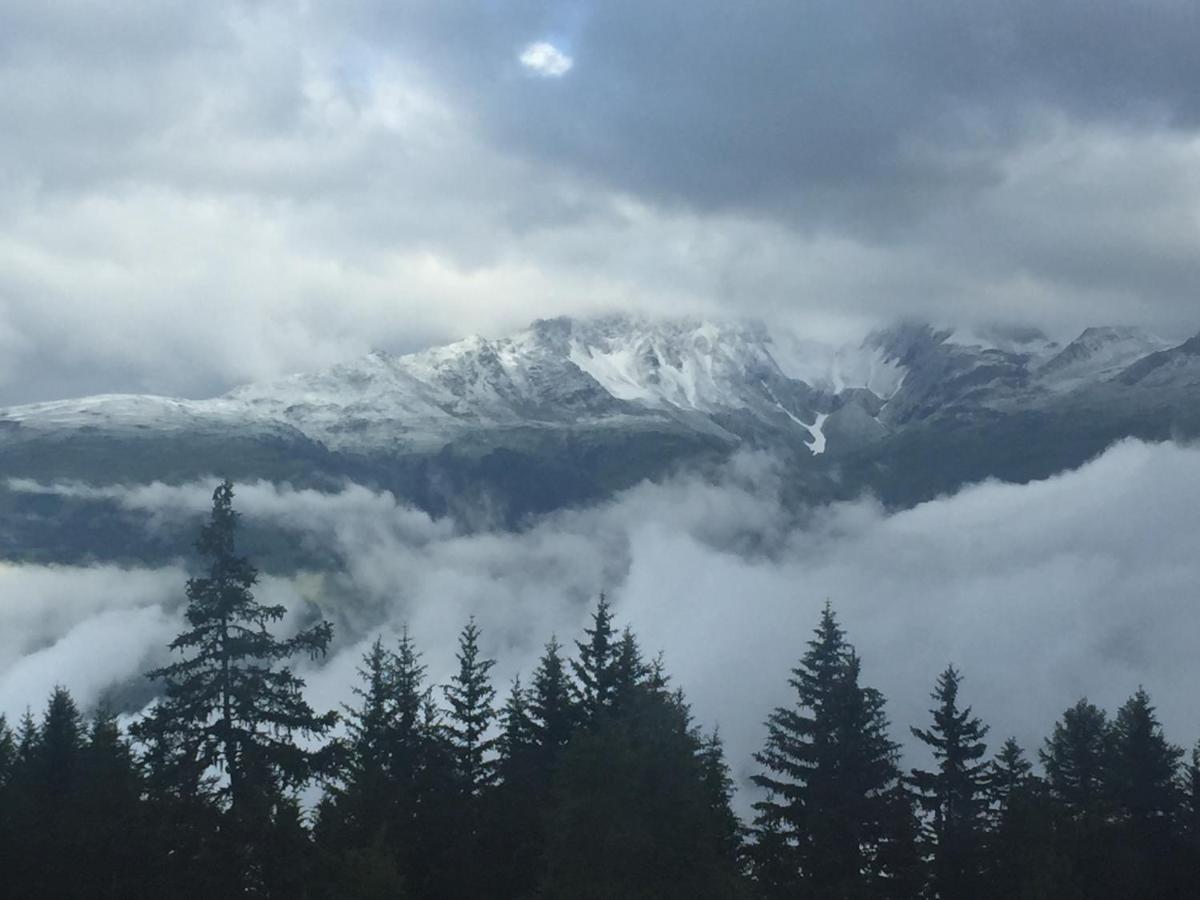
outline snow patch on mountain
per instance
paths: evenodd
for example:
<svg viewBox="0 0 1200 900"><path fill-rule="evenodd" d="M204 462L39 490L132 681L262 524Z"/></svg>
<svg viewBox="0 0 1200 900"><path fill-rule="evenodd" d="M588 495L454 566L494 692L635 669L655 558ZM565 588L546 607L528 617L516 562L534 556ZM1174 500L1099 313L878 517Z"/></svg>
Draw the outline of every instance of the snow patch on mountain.
<svg viewBox="0 0 1200 900"><path fill-rule="evenodd" d="M1093 327L1087 329L1059 353L1044 363L1036 372L1040 381L1053 391L1066 391L1088 380L1105 380L1118 374L1136 361L1168 347L1169 343L1140 329L1129 327Z"/></svg>
<svg viewBox="0 0 1200 900"><path fill-rule="evenodd" d="M1021 402L1033 392L1051 396L1121 374L1122 383L1192 382L1194 354L1159 355L1166 343L1134 329L1091 328L1062 350L1038 332L1017 329L965 332L908 321L872 334L859 345L835 346L756 323L604 316L539 320L521 332L494 340L476 336L402 357L379 351L332 368L244 386L215 399L189 400L137 395L107 395L0 410L0 440L13 441L29 435L87 430L127 433L234 433L308 439L351 454L433 452L461 437L540 430L648 428L699 433L732 444L744 439L806 446L814 456L877 440L908 422L946 413Z"/></svg>

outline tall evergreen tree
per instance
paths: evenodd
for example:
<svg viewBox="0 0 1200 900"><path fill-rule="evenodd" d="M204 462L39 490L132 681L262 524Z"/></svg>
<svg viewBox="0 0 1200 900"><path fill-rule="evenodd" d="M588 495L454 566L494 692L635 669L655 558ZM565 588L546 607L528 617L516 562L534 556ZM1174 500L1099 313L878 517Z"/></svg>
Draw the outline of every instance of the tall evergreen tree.
<svg viewBox="0 0 1200 900"><path fill-rule="evenodd" d="M83 777L84 721L74 700L64 687L58 685L52 692L40 722L32 736L25 735L23 741L32 741L27 749L27 765L23 774L25 831L18 843L20 857L37 888L48 896L76 896L84 890L84 874L77 866L62 866L62 857L77 858L81 850L79 803Z"/></svg>
<svg viewBox="0 0 1200 900"><path fill-rule="evenodd" d="M570 740L555 775L547 829L546 874L540 895L585 900L608 898L735 898L741 896L741 880L736 858L729 851L727 811L722 812L713 778L722 763L706 752L690 724L688 709L677 694L655 689L645 682L636 685L621 706L608 708Z"/></svg>
<svg viewBox="0 0 1200 900"><path fill-rule="evenodd" d="M1165 897L1176 896L1185 886L1182 876L1181 844L1176 840L1175 827L1180 798L1178 791L1177 778L1183 751L1166 740L1147 693L1140 689L1119 709L1111 724L1105 785L1118 843L1123 853L1119 872L1109 878L1112 893L1144 892L1148 895ZM1187 886L1191 891L1197 889L1190 874Z"/></svg>
<svg viewBox="0 0 1200 900"><path fill-rule="evenodd" d="M495 715L493 704L496 692L490 681L490 671L495 664L494 660L481 658L478 642L480 631L473 616L460 634L458 656L459 670L444 688L445 697L449 705L447 730L455 756L461 785L466 795L477 796L494 778L494 765L490 756L496 740L487 736Z"/></svg>
<svg viewBox="0 0 1200 900"><path fill-rule="evenodd" d="M988 782L989 796L1000 814L1005 810L1014 794L1027 786L1032 775L1033 767L1015 738L1010 737L1004 741L991 764Z"/></svg>
<svg viewBox="0 0 1200 900"><path fill-rule="evenodd" d="M1112 808L1120 819L1131 824L1136 832L1148 835L1159 834L1174 815L1179 800L1176 781L1183 750L1167 741L1148 694L1141 687L1118 711L1112 723L1105 781Z"/></svg>
<svg viewBox="0 0 1200 900"><path fill-rule="evenodd" d="M593 615L591 627L585 629L585 640L576 642L579 658L571 662L579 687L579 703L583 717L587 722L594 722L601 713L612 704L617 684L618 647L614 634L611 610L606 597L602 592Z"/></svg>
<svg viewBox="0 0 1200 900"><path fill-rule="evenodd" d="M426 809L437 806L438 798L428 796L423 783L432 737L425 720L425 705L432 702L420 654L406 627L401 633L394 652L386 648L380 636L366 652L358 672L360 682L353 690L360 702L345 709L347 731L341 768L318 809L315 831L322 858L322 895L345 897L395 895L401 886L425 883L433 856L426 851L431 832L421 820Z"/></svg>
<svg viewBox="0 0 1200 900"><path fill-rule="evenodd" d="M734 786L729 767L726 761L723 742L718 729L714 728L712 732L700 740L698 752L704 788L708 796L708 810L717 828L720 845L724 856L730 859L736 859L741 852L742 838L742 828L732 809Z"/></svg>
<svg viewBox="0 0 1200 900"><path fill-rule="evenodd" d="M187 753L194 753L205 768L219 767L225 778L216 791L226 810L222 844L229 889L263 893L270 888L263 883L266 849L256 838L270 831L270 818L281 810L286 814L287 791L302 785L326 765L327 754L297 745L295 737L320 738L335 724L336 713L316 714L302 696L303 681L281 662L299 654L323 656L331 638L331 625L323 622L282 640L268 629L286 615L284 606L259 604L252 593L258 574L248 560L236 553L235 538L238 515L232 508L233 486L226 481L214 491L211 516L201 532L197 547L209 564L206 575L188 580L187 628L169 646L185 658L148 674L164 683L165 695L158 705L152 724L140 723L136 733L140 738L170 739Z"/></svg>
<svg viewBox="0 0 1200 900"><path fill-rule="evenodd" d="M1112 752L1112 734L1106 713L1083 698L1065 712L1039 753L1045 772L1050 796L1055 806L1058 844L1070 870L1067 879L1081 896L1089 899L1109 897L1115 860L1124 853L1110 826L1109 796L1105 782Z"/></svg>
<svg viewBox="0 0 1200 900"><path fill-rule="evenodd" d="M351 690L360 701L358 705L345 705L343 715L346 725L346 736L341 742L343 760L330 794L337 804L342 826L347 833L342 837L362 846L383 840L391 823L394 799L391 779L396 693L394 655L384 647L382 637L378 636L364 655L358 674L361 682Z"/></svg>
<svg viewBox="0 0 1200 900"><path fill-rule="evenodd" d="M612 705L618 707L628 700L636 689L651 673L651 668L645 664L637 638L630 627L626 625L617 644L613 665L612 692Z"/></svg>
<svg viewBox="0 0 1200 900"><path fill-rule="evenodd" d="M315 877L315 893L319 896L365 897L399 892L402 882L394 844L398 797L391 770L394 703L395 656L385 648L380 635L367 650L357 671L361 683L351 688L360 703L343 707L347 735L339 741L338 766L330 778L326 795L318 806L315 827L319 860Z"/></svg>
<svg viewBox="0 0 1200 900"><path fill-rule="evenodd" d="M80 853L80 867L90 874L90 895L117 899L155 896L153 883L146 877L145 854L154 847L153 836L148 832L146 810L142 800L143 787L140 770L131 748L119 729L115 715L105 704L93 716L82 752L82 774L77 812L83 843Z"/></svg>
<svg viewBox="0 0 1200 900"><path fill-rule="evenodd" d="M534 722L530 714L528 692L523 688L518 676L513 682L507 699L500 713L501 732L497 741L498 761L497 768L498 784L491 792L484 842L487 850L483 855L494 893L498 896L523 897L533 893L542 875L542 859L544 852L543 816L546 799Z"/></svg>
<svg viewBox="0 0 1200 900"><path fill-rule="evenodd" d="M553 637L548 643L534 673L528 703L540 769L544 780L548 784L551 773L578 722L578 711L573 698L573 687L560 653L561 647Z"/></svg>
<svg viewBox="0 0 1200 900"><path fill-rule="evenodd" d="M960 709L958 699L961 676L952 665L940 675L932 697L937 705L930 710L934 724L927 730L911 728L913 735L930 747L937 765L935 771L913 770L910 781L918 793L919 802L929 816L933 850L932 886L934 895L941 898L973 897L978 893L982 862L982 847L986 824L988 776L988 763L981 760L987 750L984 738L988 729L969 707Z"/></svg>
<svg viewBox="0 0 1200 900"><path fill-rule="evenodd" d="M795 705L775 709L768 719L767 745L754 757L765 770L753 779L768 795L755 805L758 839L752 853L759 890L766 896L793 896L799 891L822 897L860 896L876 890L893 874L884 870L882 849L898 824L888 796L899 780L895 744L889 740L882 695L859 684L860 662L845 638L830 605L826 604L814 636L789 681L796 693Z"/></svg>
<svg viewBox="0 0 1200 900"><path fill-rule="evenodd" d="M12 768L16 761L17 745L15 737L4 714L0 714L0 790L7 782Z"/></svg>
<svg viewBox="0 0 1200 900"><path fill-rule="evenodd" d="M1179 828L1183 842L1183 863L1192 872L1200 871L1200 741L1194 746L1180 776L1180 794L1182 798L1179 811Z"/></svg>
<svg viewBox="0 0 1200 900"><path fill-rule="evenodd" d="M1070 897L1069 868L1058 846L1054 813L1044 782L1033 774L1033 767L1015 738L1009 737L990 764L988 792L992 807L992 823L986 846L987 897L1004 900L1016 897Z"/></svg>
<svg viewBox="0 0 1200 900"><path fill-rule="evenodd" d="M1181 776L1180 790L1182 798L1181 813L1181 824L1183 833L1193 838L1200 848L1200 740L1193 747L1186 765L1183 769Z"/></svg>
<svg viewBox="0 0 1200 900"><path fill-rule="evenodd" d="M1111 736L1105 712L1083 698L1064 713L1062 719L1055 724L1052 735L1039 753L1053 798L1074 818L1099 817L1103 813L1105 797L1104 776L1108 768L1111 751Z"/></svg>
<svg viewBox="0 0 1200 900"><path fill-rule="evenodd" d="M499 769L502 777L505 770L512 771L515 766L525 766L532 757L535 746L535 726L530 713L528 693L522 686L518 675L512 683L508 697L499 714L501 732L495 745L500 757Z"/></svg>

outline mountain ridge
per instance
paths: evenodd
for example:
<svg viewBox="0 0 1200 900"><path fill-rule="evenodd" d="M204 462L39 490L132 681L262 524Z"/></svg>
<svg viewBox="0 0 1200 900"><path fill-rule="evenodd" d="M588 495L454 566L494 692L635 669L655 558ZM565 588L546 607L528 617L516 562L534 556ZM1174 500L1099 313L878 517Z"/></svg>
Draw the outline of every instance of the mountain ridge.
<svg viewBox="0 0 1200 900"><path fill-rule="evenodd" d="M905 506L988 476L1020 481L1075 467L1123 436L1159 440L1200 434L1200 336L1174 346L1131 328L1092 328L1064 346L1031 329L983 335L908 320L874 332L857 345L820 344L758 323L606 316L589 319L547 318L504 338L471 338L411 354L374 353L331 368L238 387L216 398L190 400L142 395L104 395L0 409L0 469L8 479L102 483L178 482L209 475L284 481L332 489L348 480L391 491L434 514L471 520L481 508L500 509L504 523L516 528L529 516L599 499L641 480L717 463L743 447L770 451L789 466L788 489L797 505L873 493L889 505ZM66 512L46 510L0 482L0 551L27 552L30 522L53 529Z"/></svg>

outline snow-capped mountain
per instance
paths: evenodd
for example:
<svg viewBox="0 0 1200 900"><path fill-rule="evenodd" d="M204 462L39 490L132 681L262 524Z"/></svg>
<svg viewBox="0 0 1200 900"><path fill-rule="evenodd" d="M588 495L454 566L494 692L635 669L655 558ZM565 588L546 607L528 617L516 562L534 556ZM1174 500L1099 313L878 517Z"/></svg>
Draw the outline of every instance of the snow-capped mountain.
<svg viewBox="0 0 1200 900"><path fill-rule="evenodd" d="M816 501L870 490L889 503L909 504L981 477L1028 479L1080 464L1112 441L1129 435L1154 439L1200 434L1200 337L1176 346L1130 328L1090 328L1064 346L1031 329L966 331L907 321L871 334L859 344L832 346L754 323L610 317L542 320L509 337L472 338L406 356L377 352L332 368L240 387L220 397L201 400L109 395L0 409L0 466L10 479L112 481L182 480L216 474L327 486L350 479L395 491L433 512L466 516L484 507L515 523L526 515L588 500L683 466L706 465L744 447L769 449L791 464L797 501ZM23 503L0 482L0 540L20 546L29 523L4 520L6 505Z"/></svg>
<svg viewBox="0 0 1200 900"><path fill-rule="evenodd" d="M1136 328L1093 327L1086 330L1058 353L1035 370L1039 381L1055 390L1065 390L1089 381L1103 380L1115 376L1139 359L1169 347L1169 342Z"/></svg>
<svg viewBox="0 0 1200 900"><path fill-rule="evenodd" d="M475 337L415 354L395 356L381 352L329 369L246 386L214 399L193 401L154 397L112 395L0 409L0 424L31 432L77 428L108 430L222 430L284 434L292 430L333 450L359 452L435 450L463 432L522 428L681 427L737 443L749 428L795 435L819 453L824 443L819 424L838 404L834 382L844 391L847 378L831 373L818 388L788 374L774 357L772 339L762 325L722 325L696 320L658 322L620 317L544 320L513 336L492 340Z"/></svg>

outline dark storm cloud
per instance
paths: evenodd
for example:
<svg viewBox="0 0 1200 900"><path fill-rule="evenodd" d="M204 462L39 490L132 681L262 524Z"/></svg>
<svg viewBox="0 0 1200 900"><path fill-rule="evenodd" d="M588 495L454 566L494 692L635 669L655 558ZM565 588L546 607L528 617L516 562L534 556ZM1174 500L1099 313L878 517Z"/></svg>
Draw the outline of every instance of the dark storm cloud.
<svg viewBox="0 0 1200 900"><path fill-rule="evenodd" d="M379 346L400 351L472 332L501 333L541 316L633 306L644 312L766 316L844 332L903 314L956 322L1033 321L1068 337L1090 323L1129 322L1183 337L1200 329L1200 235L1195 212L1200 205L1200 63L1192 47L1200 9L1194 3L870 2L843 3L507 2L254 2L89 4L11 0L0 15L0 404L114 389L205 395L244 381L332 363ZM542 69L520 59L540 41L546 48Z"/></svg>
<svg viewBox="0 0 1200 900"><path fill-rule="evenodd" d="M625 2L382 4L366 20L379 27L380 47L392 43L439 72L460 98L507 144L629 190L699 206L765 209L811 223L870 229L881 222L904 223L924 210L998 183L1003 155L1041 130L1049 112L1087 123L1191 130L1200 116L1200 57L1193 52L1200 8L1182 1L1135 4L985 0L970 2L740 3ZM515 63L515 50L535 36L558 42L579 62L562 80L532 84Z"/></svg>

